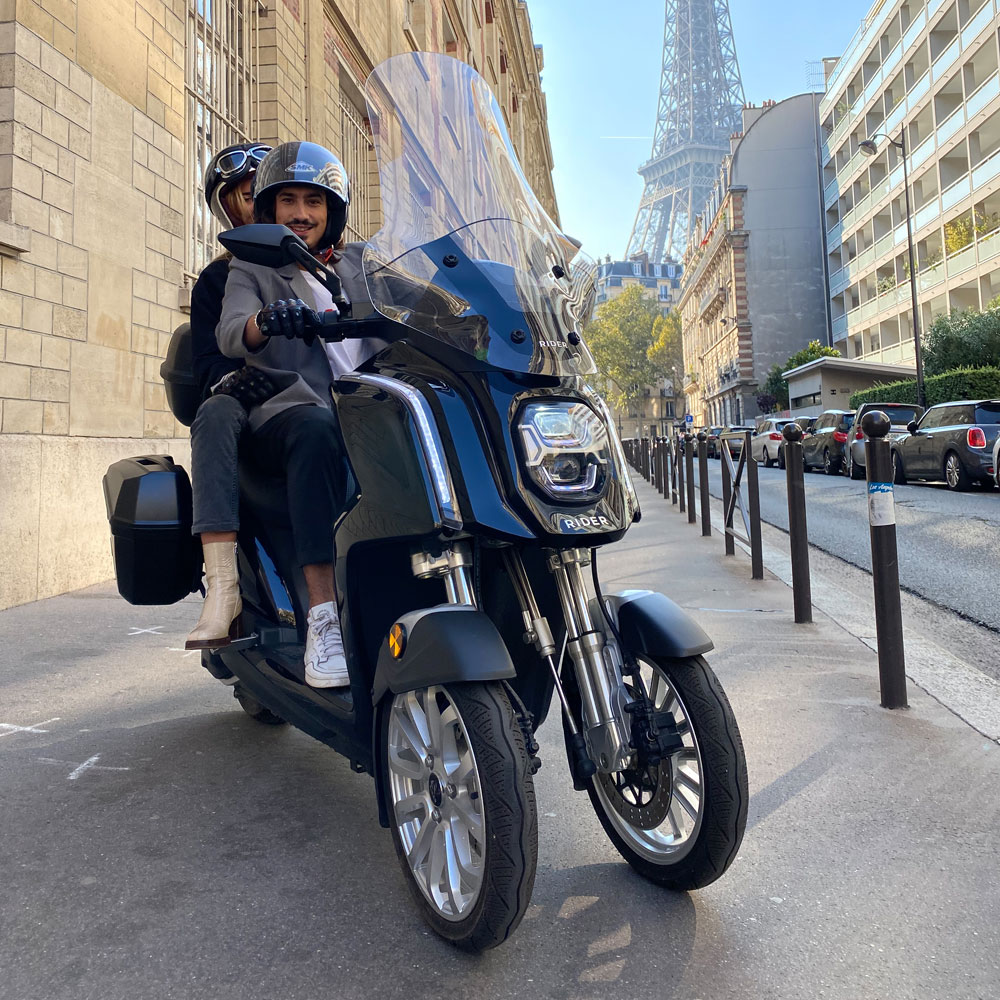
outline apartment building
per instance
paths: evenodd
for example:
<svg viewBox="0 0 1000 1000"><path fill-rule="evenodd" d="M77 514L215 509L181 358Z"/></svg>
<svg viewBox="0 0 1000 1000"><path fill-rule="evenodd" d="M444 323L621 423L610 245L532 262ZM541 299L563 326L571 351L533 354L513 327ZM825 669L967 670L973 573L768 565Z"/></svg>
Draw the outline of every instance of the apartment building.
<svg viewBox="0 0 1000 1000"><path fill-rule="evenodd" d="M742 423L760 414L755 398L772 365L781 364L812 340L827 341L829 334L821 220L819 95L808 93L743 109L743 131L731 137L731 153L724 158L717 182L685 252L679 304L683 331L684 383L687 411L698 425Z"/></svg>
<svg viewBox="0 0 1000 1000"><path fill-rule="evenodd" d="M101 482L106 466L123 456L162 452L187 460L187 432L170 414L158 371L173 329L184 321L191 286L202 266L217 253L216 227L201 195L202 172L215 151L235 141L310 139L334 149L345 162L352 181L349 236L364 239L380 226L377 173L362 88L370 69L392 54L416 49L449 53L475 66L496 94L526 175L543 205L557 219L539 47L534 46L525 0L0 0L0 609L108 579L113 573Z"/></svg>
<svg viewBox="0 0 1000 1000"><path fill-rule="evenodd" d="M668 260L662 263L650 263L648 255L644 252L626 260L612 260L609 254L598 265L596 302L598 306L615 298L632 285L639 285L647 297L655 298L663 313L667 313L676 305L680 292L681 277L683 272L682 265L674 261Z"/></svg>
<svg viewBox="0 0 1000 1000"><path fill-rule="evenodd" d="M833 343L847 357L892 364L913 363L914 352L902 152L888 140L905 141L909 172L920 324L924 331L934 317L956 309L981 308L1000 293L1000 74L998 70L998 0L878 0L840 60L828 60L826 93L822 101L824 205ZM876 136L878 154L866 157L859 143Z"/></svg>

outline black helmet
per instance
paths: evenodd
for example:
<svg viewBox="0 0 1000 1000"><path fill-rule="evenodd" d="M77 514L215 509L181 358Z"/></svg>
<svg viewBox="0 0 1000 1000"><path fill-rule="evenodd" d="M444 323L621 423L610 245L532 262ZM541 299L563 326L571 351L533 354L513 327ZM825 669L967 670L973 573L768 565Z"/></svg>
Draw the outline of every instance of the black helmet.
<svg viewBox="0 0 1000 1000"><path fill-rule="evenodd" d="M338 244L346 225L349 196L349 184L346 170L338 157L326 148L311 142L289 142L276 147L262 161L254 179L253 188L255 217L258 222L274 223L274 204L278 189L291 185L306 185L322 189L326 193L328 211L327 226L317 249L323 249Z"/></svg>
<svg viewBox="0 0 1000 1000"><path fill-rule="evenodd" d="M260 143L240 143L226 147L214 156L207 166L204 181L204 194L210 210L226 229L230 229L239 224L241 220L233 219L229 214L222 200L222 196L234 186L240 183L254 172L271 149L268 145Z"/></svg>

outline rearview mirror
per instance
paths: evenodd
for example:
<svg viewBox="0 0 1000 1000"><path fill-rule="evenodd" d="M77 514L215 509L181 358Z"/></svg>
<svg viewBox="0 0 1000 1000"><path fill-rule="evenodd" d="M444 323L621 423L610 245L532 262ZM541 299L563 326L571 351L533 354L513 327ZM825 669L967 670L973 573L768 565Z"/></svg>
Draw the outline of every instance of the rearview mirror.
<svg viewBox="0 0 1000 1000"><path fill-rule="evenodd" d="M908 432L912 435L917 433L917 429L918 425L916 420L911 420L907 425Z"/></svg>
<svg viewBox="0 0 1000 1000"><path fill-rule="evenodd" d="M285 226L269 224L249 224L220 234L219 239L223 246L237 258L250 263L272 268L278 268L300 261L303 250L306 257L310 256L308 247L303 240Z"/></svg>

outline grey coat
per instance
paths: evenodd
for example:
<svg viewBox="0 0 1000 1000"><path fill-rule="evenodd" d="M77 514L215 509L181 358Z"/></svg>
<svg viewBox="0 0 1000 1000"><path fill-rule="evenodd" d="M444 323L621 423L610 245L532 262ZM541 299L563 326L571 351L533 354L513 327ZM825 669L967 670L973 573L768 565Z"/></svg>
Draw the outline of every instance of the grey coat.
<svg viewBox="0 0 1000 1000"><path fill-rule="evenodd" d="M233 259L230 267L220 321L215 333L221 350L229 357L245 358L248 365L264 370L279 388L278 394L250 411L250 427L255 430L278 413L292 406L308 404L332 408L330 388L332 381L330 365L323 343L317 340L312 345L282 337L271 338L258 350L249 350L242 340L246 322L267 304L280 299L300 298L310 305L314 300L312 291L297 264L274 269ZM373 311L360 261L364 244L354 243L348 245L334 267L342 282L345 295L353 305L352 316L358 318ZM373 341L371 354L384 344L380 341Z"/></svg>

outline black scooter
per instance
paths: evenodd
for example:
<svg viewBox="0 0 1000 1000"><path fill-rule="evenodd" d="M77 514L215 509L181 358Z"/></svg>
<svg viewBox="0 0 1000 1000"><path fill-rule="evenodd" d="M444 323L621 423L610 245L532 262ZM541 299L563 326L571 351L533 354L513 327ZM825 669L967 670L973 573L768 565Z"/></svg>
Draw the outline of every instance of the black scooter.
<svg viewBox="0 0 1000 1000"><path fill-rule="evenodd" d="M378 336L390 345L358 370L334 383L334 400L350 465L351 492L336 528L336 580L351 688L311 689L302 680L306 587L294 559L282 481L266 478L245 461L241 469L240 573L243 602L240 640L203 656L210 673L231 683L243 709L262 722L289 722L348 757L354 769L374 776L381 824L390 828L404 874L426 919L440 935L471 951L497 946L515 930L530 901L537 857L537 821L532 776L540 764L534 735L557 695L574 787L586 791L611 841L643 876L671 889L696 889L720 877L736 855L746 821L748 777L739 732L726 697L703 656L713 644L666 596L646 591L601 593L597 549L620 539L640 512L609 411L583 378L593 365L578 332L592 305L592 268L542 211L518 167L496 103L473 69L448 57L416 53L393 58L376 70L368 85L369 111L377 125L385 226L365 250L365 270L376 312L326 328L326 339ZM178 599L197 584L197 553L181 536L190 529L190 488L183 472L163 457L118 462L105 478L121 592L136 603ZM283 226L252 226L224 234L233 255L278 268L293 261L321 270L299 239ZM440 123L445 122L461 151L451 163L441 163ZM441 184L442 204L427 205L428 180ZM336 288L336 274L323 268L321 279ZM174 570L163 573L172 538ZM419 114L411 105L416 92L426 102Z"/></svg>

